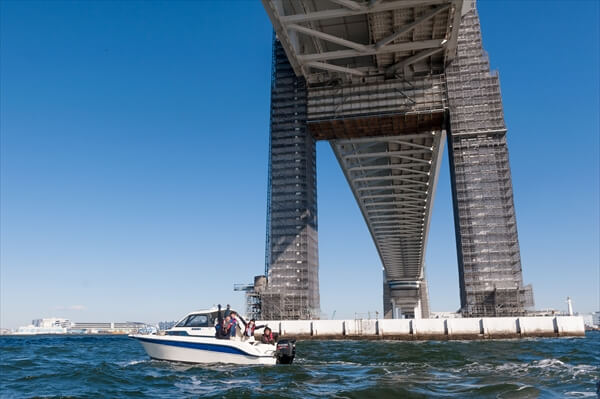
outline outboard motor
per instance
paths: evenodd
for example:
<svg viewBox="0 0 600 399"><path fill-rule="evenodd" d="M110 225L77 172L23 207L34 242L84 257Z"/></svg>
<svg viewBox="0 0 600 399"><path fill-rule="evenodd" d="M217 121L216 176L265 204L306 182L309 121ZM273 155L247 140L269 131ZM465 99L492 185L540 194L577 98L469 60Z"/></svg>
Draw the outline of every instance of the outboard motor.
<svg viewBox="0 0 600 399"><path fill-rule="evenodd" d="M276 345L276 356L278 364L292 364L295 356L295 340L289 340L285 339L283 340L279 340Z"/></svg>

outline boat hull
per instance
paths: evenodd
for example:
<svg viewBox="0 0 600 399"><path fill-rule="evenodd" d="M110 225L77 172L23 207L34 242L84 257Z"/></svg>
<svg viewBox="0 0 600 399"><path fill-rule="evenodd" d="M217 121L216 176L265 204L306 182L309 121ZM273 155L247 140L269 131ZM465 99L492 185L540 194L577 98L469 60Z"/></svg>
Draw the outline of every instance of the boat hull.
<svg viewBox="0 0 600 399"><path fill-rule="evenodd" d="M219 340L212 338L155 336L143 335L134 335L130 337L139 340L149 356L154 359L178 362L195 363L224 363L253 365L251 364L275 365L276 361L273 349L264 349L265 345L256 346L245 342L231 340Z"/></svg>

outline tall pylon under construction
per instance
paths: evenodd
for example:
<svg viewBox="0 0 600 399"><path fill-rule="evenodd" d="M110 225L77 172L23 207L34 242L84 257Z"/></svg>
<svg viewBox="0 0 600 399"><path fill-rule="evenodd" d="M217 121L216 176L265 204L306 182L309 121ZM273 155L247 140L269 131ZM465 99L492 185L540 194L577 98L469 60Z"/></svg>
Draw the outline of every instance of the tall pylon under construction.
<svg viewBox="0 0 600 399"><path fill-rule="evenodd" d="M261 319L304 319L319 318L320 313L319 302L317 215L316 166L316 140L308 133L306 104L307 90L305 78L296 76L279 41L274 37L272 63L269 167L266 259L265 274L267 278L267 288L261 295Z"/></svg>
<svg viewBox="0 0 600 399"><path fill-rule="evenodd" d="M461 300L461 310L464 316L509 316L522 314L524 309L533 305L532 286L523 286L520 254L506 136L507 130L505 124L498 75L490 73L489 59L483 48L479 18L476 10L472 9L463 16L458 34L457 55L446 71L450 117L448 140Z"/></svg>

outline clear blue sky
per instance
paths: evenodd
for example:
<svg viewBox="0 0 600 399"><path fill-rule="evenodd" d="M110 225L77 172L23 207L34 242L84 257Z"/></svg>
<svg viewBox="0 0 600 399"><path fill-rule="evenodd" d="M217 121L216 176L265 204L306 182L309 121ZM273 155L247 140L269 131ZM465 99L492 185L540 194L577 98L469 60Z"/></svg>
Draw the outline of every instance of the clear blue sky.
<svg viewBox="0 0 600 399"><path fill-rule="evenodd" d="M1 215L0 326L16 327L38 317L63 316L76 321L171 320L190 310L220 302L242 307L243 296L232 291L233 283L248 282L264 269L264 252L272 27L259 2L113 2L103 1L67 2L1 1ZM566 295L573 298L575 309L584 312L599 310L599 53L599 2L479 1L485 46L501 78L525 283L533 283L536 306L564 309ZM326 316L353 317L355 312L382 311L382 266L353 197L327 142L317 144L321 303ZM433 311L456 310L459 306L458 277L447 160L445 156L434 208L427 258L427 274Z"/></svg>

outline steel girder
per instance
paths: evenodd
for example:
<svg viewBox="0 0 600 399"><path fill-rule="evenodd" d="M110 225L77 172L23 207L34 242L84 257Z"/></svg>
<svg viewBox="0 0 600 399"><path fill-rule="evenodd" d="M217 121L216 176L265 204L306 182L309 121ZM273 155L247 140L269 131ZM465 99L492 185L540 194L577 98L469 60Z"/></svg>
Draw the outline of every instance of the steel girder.
<svg viewBox="0 0 600 399"><path fill-rule="evenodd" d="M376 1L342 0L262 0L265 9L297 75L305 77L309 83L330 81L333 77L348 80L376 75L400 75L408 78L414 73L441 71L454 58L463 0L390 0Z"/></svg>

